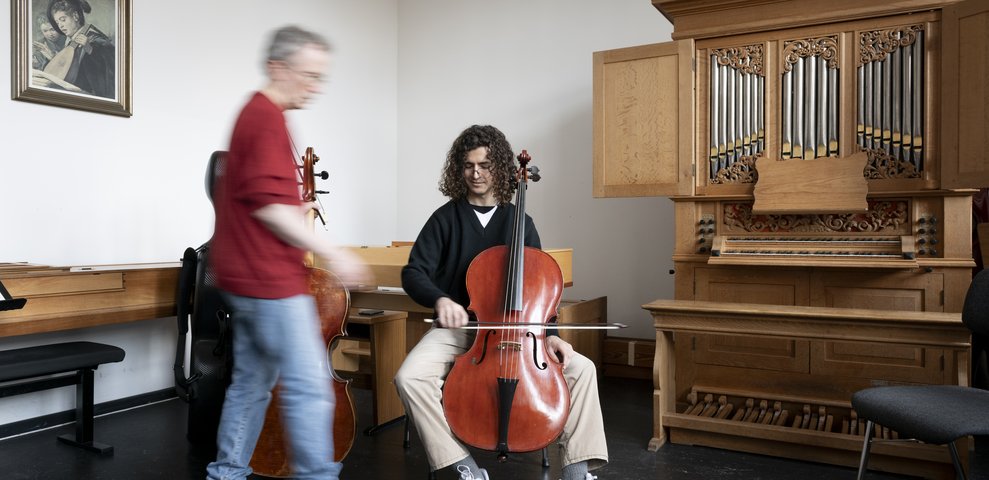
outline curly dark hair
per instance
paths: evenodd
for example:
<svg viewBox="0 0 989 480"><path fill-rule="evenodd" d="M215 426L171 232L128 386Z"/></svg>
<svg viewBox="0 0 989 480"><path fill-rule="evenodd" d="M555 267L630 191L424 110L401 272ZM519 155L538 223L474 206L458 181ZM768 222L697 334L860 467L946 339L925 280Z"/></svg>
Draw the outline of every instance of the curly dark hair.
<svg viewBox="0 0 989 480"><path fill-rule="evenodd" d="M492 163L490 171L492 177L495 197L499 204L510 203L516 188L515 176L516 168L512 147L502 132L493 126L473 125L462 132L453 143L447 155L438 189L446 196L454 200L466 198L468 190L464 176L464 165L469 152L480 147L488 147L487 159Z"/></svg>

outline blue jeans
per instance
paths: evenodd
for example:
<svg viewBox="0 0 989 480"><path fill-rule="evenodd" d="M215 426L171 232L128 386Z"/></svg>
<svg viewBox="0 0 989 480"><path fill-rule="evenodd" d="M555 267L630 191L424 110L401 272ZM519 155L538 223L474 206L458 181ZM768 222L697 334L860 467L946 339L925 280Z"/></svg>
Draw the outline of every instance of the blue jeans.
<svg viewBox="0 0 989 480"><path fill-rule="evenodd" d="M234 362L231 385L227 389L217 436L217 459L207 466L208 480L242 480L252 473L249 463L263 425L272 390L277 381L280 385L279 398L282 419L288 440L294 478L302 479L337 480L342 465L333 461L332 425L335 400L330 386L331 376L315 303L312 297L303 295L279 299L261 299L224 294L233 309L233 354Z"/></svg>

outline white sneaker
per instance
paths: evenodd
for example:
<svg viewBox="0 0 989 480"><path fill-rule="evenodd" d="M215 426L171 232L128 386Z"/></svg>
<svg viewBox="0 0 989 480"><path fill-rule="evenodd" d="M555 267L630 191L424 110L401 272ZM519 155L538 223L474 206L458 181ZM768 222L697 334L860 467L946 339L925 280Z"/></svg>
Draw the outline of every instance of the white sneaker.
<svg viewBox="0 0 989 480"><path fill-rule="evenodd" d="M460 465L457 469L460 474L460 480L489 480L489 477L485 469L479 468L476 473L472 473L469 467L464 465Z"/></svg>
<svg viewBox="0 0 989 480"><path fill-rule="evenodd" d="M593 475L589 473L586 473L585 480L595 480L599 477ZM561 478L560 480L562 480Z"/></svg>

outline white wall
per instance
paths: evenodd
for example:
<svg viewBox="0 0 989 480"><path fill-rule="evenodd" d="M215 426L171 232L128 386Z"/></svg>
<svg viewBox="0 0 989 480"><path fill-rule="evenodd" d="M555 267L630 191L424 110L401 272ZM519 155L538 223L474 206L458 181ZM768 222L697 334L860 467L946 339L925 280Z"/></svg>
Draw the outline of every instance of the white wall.
<svg viewBox="0 0 989 480"><path fill-rule="evenodd" d="M233 120L250 92L263 86L262 56L270 31L285 24L295 24L323 33L337 47L326 92L308 109L287 114L298 148L313 146L332 178L320 187L332 191L323 198L335 240L344 243L385 243L394 237L396 193L397 91L397 0L295 0L288 2L212 0L133 1L133 118L123 118L23 102L0 100L0 210L0 262L25 261L53 265L178 261L186 246L198 246L212 235L212 210L202 187L206 161L213 150L226 149ZM87 339L113 343L128 351L124 363L100 367L95 401L105 401L170 387L176 331L172 318L88 330L0 339L0 349L60 340ZM72 408L74 397L69 387L0 400L0 424ZM0 65L10 65L10 35L0 35ZM10 92L10 75L0 75L0 91ZM10 8L1 8L0 25L10 25Z"/></svg>
<svg viewBox="0 0 989 480"><path fill-rule="evenodd" d="M651 317L639 306L657 298L672 298L671 256L673 249L673 203L666 198L592 199L592 52L670 40L671 24L646 0L525 0L477 1L423 0L399 3L399 151L397 165L399 177L398 238L412 241L431 212L446 200L437 190L438 175L452 140L470 124L492 124L503 130L516 150L528 149L544 179L530 187L527 196L528 211L534 218L544 247L574 247L574 286L563 293L566 299L608 296L610 321L629 323L630 329L609 335L652 338Z"/></svg>
<svg viewBox="0 0 989 480"><path fill-rule="evenodd" d="M4 234L0 236L0 261L28 261L52 265L176 261L186 246L202 244L212 232L212 211L204 193L202 178L210 152L227 147L233 120L250 92L264 85L261 58L272 28L292 23L324 33L337 48L326 93L308 109L287 114L297 147L313 146L332 176L328 186L332 193L323 199L343 241L389 241L394 229L396 125L396 0L354 1L296 0L273 5L265 0L215 1L176 0L167 2L135 1L133 11L133 118L124 118L24 102L4 101L0 113L4 125L0 179ZM9 36L0 36L0 65L10 65ZM10 25L10 9L0 9L0 23ZM10 76L0 76L0 90L10 91ZM371 179L375 186L373 196L366 193ZM371 213L381 221L363 221Z"/></svg>
<svg viewBox="0 0 989 480"><path fill-rule="evenodd" d="M287 2L212 0L134 1L134 117L123 118L0 99L0 179L0 262L23 261L54 265L177 261L184 248L205 242L212 232L212 212L203 190L204 165L211 151L226 147L233 118L249 92L262 86L261 51L271 29L291 22L325 33L337 48L327 92L309 109L288 114L298 148L314 146L331 176L325 201L333 237L339 243L378 245L397 239L413 239L429 214L444 201L435 186L448 145L463 128L474 123L494 124L505 132L516 149L528 148L545 179L531 187L528 204L546 246L575 248L575 286L564 293L568 299L608 295L610 319L633 325L617 335L651 338L650 318L638 306L656 298L671 298L672 204L667 198L593 199L591 195L592 121L592 51L670 40L671 25L645 0L295 0ZM126 361L98 369L97 403L170 387L175 334L174 319L160 319L84 330L0 339L0 349L71 339L97 340L118 345L128 351ZM0 424L73 408L73 393L68 388L0 400ZM0 36L0 65L10 65L9 36ZM10 25L10 9L0 9L0 24ZM10 91L9 76L0 75L0 91Z"/></svg>

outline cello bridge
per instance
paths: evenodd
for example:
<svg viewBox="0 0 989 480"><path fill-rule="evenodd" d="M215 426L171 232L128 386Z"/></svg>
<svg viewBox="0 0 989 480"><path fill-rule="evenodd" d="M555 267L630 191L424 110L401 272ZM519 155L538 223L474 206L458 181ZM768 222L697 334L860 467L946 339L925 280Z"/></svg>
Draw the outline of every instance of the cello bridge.
<svg viewBox="0 0 989 480"><path fill-rule="evenodd" d="M496 349L499 350L508 350L517 352L522 351L522 346L521 342L507 341L502 341L497 344Z"/></svg>

